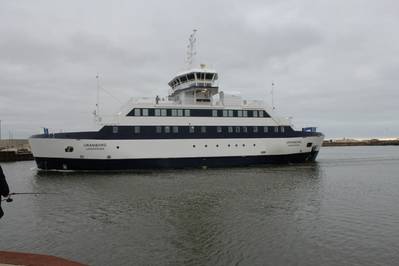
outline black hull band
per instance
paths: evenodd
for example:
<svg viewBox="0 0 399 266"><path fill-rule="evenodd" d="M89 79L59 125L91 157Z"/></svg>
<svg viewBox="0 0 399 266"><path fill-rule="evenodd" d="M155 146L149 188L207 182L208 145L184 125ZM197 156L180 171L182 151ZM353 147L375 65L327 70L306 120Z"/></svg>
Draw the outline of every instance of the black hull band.
<svg viewBox="0 0 399 266"><path fill-rule="evenodd" d="M55 158L45 158L39 157L35 158L37 165L40 170L120 170L143 169L166 169L189 168L214 167L220 167L243 166L263 164L277 164L313 162L316 158L319 151L313 151L308 153L301 153L285 155L242 156L230 157L216 157L194 158L176 158L154 159L77 159Z"/></svg>

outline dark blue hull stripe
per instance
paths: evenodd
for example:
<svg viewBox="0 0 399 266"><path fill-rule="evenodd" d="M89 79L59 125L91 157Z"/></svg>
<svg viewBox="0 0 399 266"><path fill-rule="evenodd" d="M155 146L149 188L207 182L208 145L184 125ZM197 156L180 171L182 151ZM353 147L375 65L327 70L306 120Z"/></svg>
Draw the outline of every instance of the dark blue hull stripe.
<svg viewBox="0 0 399 266"><path fill-rule="evenodd" d="M54 158L43 158L39 157L35 158L38 168L42 170L118 170L141 169L166 169L187 168L216 167L243 166L262 164L275 164L313 162L316 159L318 152L314 151L315 152L304 153L300 153L285 155L273 155L251 156L219 157L189 158L176 158L154 159L76 159Z"/></svg>

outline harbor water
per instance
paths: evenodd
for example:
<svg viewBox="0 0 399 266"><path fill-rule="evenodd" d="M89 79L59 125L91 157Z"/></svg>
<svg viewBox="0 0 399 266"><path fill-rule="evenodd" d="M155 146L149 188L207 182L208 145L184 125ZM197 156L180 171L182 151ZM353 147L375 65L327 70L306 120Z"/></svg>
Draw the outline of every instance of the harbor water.
<svg viewBox="0 0 399 266"><path fill-rule="evenodd" d="M91 265L397 265L399 261L399 146L374 146L370 147L328 147L321 150L317 163L309 164L213 169L198 169L81 173L50 173L36 172L34 161L1 163L12 192L34 192L55 194L27 195L15 195L12 203L1 202L6 215L0 221L0 250L39 253L59 256Z"/></svg>

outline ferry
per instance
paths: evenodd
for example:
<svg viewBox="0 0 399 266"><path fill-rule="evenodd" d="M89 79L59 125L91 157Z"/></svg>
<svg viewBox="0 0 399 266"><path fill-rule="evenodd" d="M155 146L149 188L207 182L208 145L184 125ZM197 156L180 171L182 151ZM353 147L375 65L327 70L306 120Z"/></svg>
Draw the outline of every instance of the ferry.
<svg viewBox="0 0 399 266"><path fill-rule="evenodd" d="M31 136L29 140L33 155L39 170L117 170L140 169L225 167L281 163L302 163L315 161L325 136L312 127L295 130L290 120L277 115L273 106L271 107L258 100L249 101L236 94L229 94L219 90L219 73L203 64L198 67L192 67L195 41L195 31L189 38L187 62L189 67L184 71L174 76L168 84L170 88L168 98L155 97L129 100L116 115L109 119L102 119L99 115L99 104L95 113L98 124L98 130L92 131L50 133L46 130L43 134Z"/></svg>

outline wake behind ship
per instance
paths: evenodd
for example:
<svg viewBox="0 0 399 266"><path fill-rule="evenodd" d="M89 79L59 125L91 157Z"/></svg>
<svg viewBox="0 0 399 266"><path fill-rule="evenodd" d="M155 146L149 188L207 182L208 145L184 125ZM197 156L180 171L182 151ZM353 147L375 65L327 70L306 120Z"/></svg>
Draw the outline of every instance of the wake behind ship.
<svg viewBox="0 0 399 266"><path fill-rule="evenodd" d="M35 160L39 169L44 170L114 170L154 168L213 167L238 166L274 163L294 163L311 162L315 160L325 136L313 128L294 130L289 120L277 116L273 109L258 101L247 101L236 95L230 95L219 91L218 81L219 77L217 72L202 65L198 68L191 68L175 76L169 83L170 93L166 100L158 97L139 99L131 99L115 117L109 121L101 120L98 131L59 133L34 135L29 140ZM193 46L193 34L190 39L191 55Z"/></svg>

